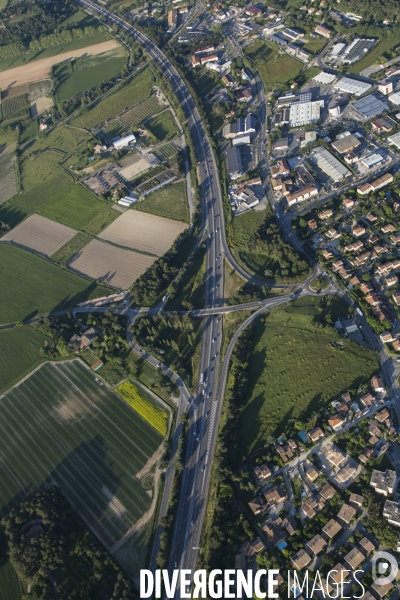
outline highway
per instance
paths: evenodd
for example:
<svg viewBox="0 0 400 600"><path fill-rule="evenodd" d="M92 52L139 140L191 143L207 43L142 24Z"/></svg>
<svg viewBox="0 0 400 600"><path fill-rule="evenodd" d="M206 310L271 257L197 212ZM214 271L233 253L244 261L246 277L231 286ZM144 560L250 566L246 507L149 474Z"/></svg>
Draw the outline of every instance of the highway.
<svg viewBox="0 0 400 600"><path fill-rule="evenodd" d="M197 554L207 496L211 462L208 458L209 449L215 442L221 405L215 395L218 383L219 360L222 337L222 327L221 316L209 315L204 318L203 337L200 366L202 376L198 385L196 397L190 406L186 461L183 473L179 505L171 547L169 568L173 569L176 565L181 568L194 569L197 561ZM77 4L102 17L110 23L114 23L144 47L151 58L155 60L171 83L184 112L196 151L201 180L200 184L203 207L203 221L206 228L207 239L206 290L206 308L222 307L223 281L223 253L235 268L243 272L231 256L226 242L224 223L222 216L222 199L216 162L198 111L189 91L177 71L158 48L144 35L118 16L89 0L76 0ZM155 557L153 552L151 568L155 568ZM181 398L180 410L183 410L184 398ZM175 596L180 598L180 589Z"/></svg>
<svg viewBox="0 0 400 600"><path fill-rule="evenodd" d="M223 256L247 280L258 284L263 283L252 274L247 273L236 261L231 253L226 240L221 189L219 183L219 176L214 155L198 111L187 87L175 68L156 45L140 32L121 18L90 0L74 0L77 4L122 29L145 48L150 57L154 59L172 85L185 115L196 151L200 176L203 224L205 228L207 248L205 310L191 312L204 318L199 382L193 401L179 377L175 377L181 393L178 409L179 416L189 407L189 426L187 438L187 448L179 502L170 550L169 571L175 568L195 570L208 492L212 461L216 440L230 354L238 337L245 327L265 311L304 294L314 294L309 287L310 280L323 271L313 258L314 272L293 294L245 305L247 309L257 309L241 326L231 340L222 366L220 384L218 376L222 336L222 312L229 312L234 307L223 307ZM277 205L271 190L267 189L269 199L286 237L297 249L304 251L301 242L291 228L291 218L286 218ZM264 118L260 146L260 155L263 180L267 180L268 161L265 125L265 97L261 86L260 92L262 99L261 114ZM167 473L161 508L161 515L166 512L173 475L173 469L171 461ZM177 419L172 445L174 455L176 451L181 421ZM157 534L149 568L155 569L158 539ZM329 287L324 293L342 293L330 279ZM133 319L135 315L127 308L121 311ZM167 372L169 367L160 366L172 379L175 374ZM128 338L131 347L137 352L132 337ZM178 588L175 598L182 597Z"/></svg>

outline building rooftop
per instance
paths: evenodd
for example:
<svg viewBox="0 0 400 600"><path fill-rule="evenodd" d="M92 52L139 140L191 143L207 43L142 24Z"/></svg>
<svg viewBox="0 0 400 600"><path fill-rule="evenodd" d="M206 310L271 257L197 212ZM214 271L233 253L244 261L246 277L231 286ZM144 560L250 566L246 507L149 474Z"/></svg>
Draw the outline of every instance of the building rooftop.
<svg viewBox="0 0 400 600"><path fill-rule="evenodd" d="M311 561L312 560L309 554L303 549L301 549L292 557L291 562L293 567L298 570L301 570L307 566Z"/></svg>
<svg viewBox="0 0 400 600"><path fill-rule="evenodd" d="M384 102L377 98L373 93L367 96L358 100L352 104L353 109L357 110L360 113L367 119L371 119L385 111L389 108L386 102Z"/></svg>
<svg viewBox="0 0 400 600"><path fill-rule="evenodd" d="M363 562L365 558L363 553L362 553L358 547L354 547L345 557L344 559L350 567L353 571L354 570Z"/></svg>
<svg viewBox="0 0 400 600"><path fill-rule="evenodd" d="M314 77L313 80L319 83L324 84L328 84L333 82L336 78L336 76L330 73L329 73L322 71Z"/></svg>
<svg viewBox="0 0 400 600"><path fill-rule="evenodd" d="M324 549L327 544L327 543L322 537L319 533L312 538L312 539L308 541L307 546L309 550L311 550L314 555L316 555L320 553Z"/></svg>
<svg viewBox="0 0 400 600"><path fill-rule="evenodd" d="M397 486L397 475L395 471L391 470L387 470L384 472L376 470L373 470L370 482L370 485L376 489L377 491L386 495L394 493Z"/></svg>
<svg viewBox="0 0 400 600"><path fill-rule="evenodd" d="M371 88L371 84L356 80L349 77L343 77L333 85L334 89L348 93L353 95L360 96L367 92Z"/></svg>
<svg viewBox="0 0 400 600"><path fill-rule="evenodd" d="M326 534L329 538L333 538L342 528L342 524L341 526L338 521L332 518L327 524L323 527L322 532Z"/></svg>
<svg viewBox="0 0 400 600"><path fill-rule="evenodd" d="M351 134L336 140L331 144L334 149L340 154L346 153L361 145L360 139Z"/></svg>
<svg viewBox="0 0 400 600"><path fill-rule="evenodd" d="M343 62L352 64L361 58L365 53L369 51L376 42L376 39L361 39L357 38L347 47L343 55Z"/></svg>
<svg viewBox="0 0 400 600"><path fill-rule="evenodd" d="M340 181L351 174L349 170L337 159L327 150L324 147L320 146L313 150L310 154L311 160L326 174L336 182Z"/></svg>
<svg viewBox="0 0 400 600"><path fill-rule="evenodd" d="M351 521L351 520L356 514L356 509L353 507L347 504L343 504L340 509L338 514L337 517L341 519L347 524Z"/></svg>

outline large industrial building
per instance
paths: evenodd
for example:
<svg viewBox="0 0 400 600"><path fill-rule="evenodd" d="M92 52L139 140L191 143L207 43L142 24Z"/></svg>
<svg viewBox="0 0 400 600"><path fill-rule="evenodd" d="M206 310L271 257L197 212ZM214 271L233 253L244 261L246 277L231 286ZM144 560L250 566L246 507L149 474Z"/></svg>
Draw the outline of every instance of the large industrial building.
<svg viewBox="0 0 400 600"><path fill-rule="evenodd" d="M313 101L309 100L305 101L300 100L299 102L295 102L290 106L290 110L289 123L291 127L297 127L306 125L311 124L317 122L320 118L321 107L325 106L323 100Z"/></svg>
<svg viewBox="0 0 400 600"><path fill-rule="evenodd" d="M245 117L241 117L234 122L226 124L223 129L223 133L222 134L225 139L231 139L236 137L236 136L248 134L255 133L256 129L256 124L254 114L250 114Z"/></svg>
<svg viewBox="0 0 400 600"><path fill-rule="evenodd" d="M382 101L372 94L367 96L356 101L352 106L353 109L357 111L362 119L371 119L379 115L385 111L389 108L386 102Z"/></svg>
<svg viewBox="0 0 400 600"><path fill-rule="evenodd" d="M325 84L329 84L333 82L336 78L337 77L333 74L323 71L320 72L320 73L316 75L313 79L313 81L315 81L318 83Z"/></svg>
<svg viewBox="0 0 400 600"><path fill-rule="evenodd" d="M343 77L333 85L334 89L357 96L360 96L367 92L372 86L368 83L361 81L356 80L349 77Z"/></svg>
<svg viewBox="0 0 400 600"><path fill-rule="evenodd" d="M337 159L327 150L323 147L319 146L312 151L310 155L311 160L327 175L335 182L340 181L352 173Z"/></svg>
<svg viewBox="0 0 400 600"><path fill-rule="evenodd" d="M357 38L348 46L343 54L342 61L344 63L352 64L362 58L372 47L375 44L376 40L372 39L361 39Z"/></svg>

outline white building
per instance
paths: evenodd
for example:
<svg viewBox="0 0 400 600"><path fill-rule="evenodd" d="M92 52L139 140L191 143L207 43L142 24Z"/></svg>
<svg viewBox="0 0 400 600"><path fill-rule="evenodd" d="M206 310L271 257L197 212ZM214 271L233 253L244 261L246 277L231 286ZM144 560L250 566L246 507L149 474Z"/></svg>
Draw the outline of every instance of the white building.
<svg viewBox="0 0 400 600"><path fill-rule="evenodd" d="M388 99L391 103L395 105L399 105L400 103L400 92L395 92L388 97Z"/></svg>
<svg viewBox="0 0 400 600"><path fill-rule="evenodd" d="M386 82L388 83L383 83L379 85L378 86L378 91L384 95L388 95L392 93L393 91L393 83L391 82Z"/></svg>
<svg viewBox="0 0 400 600"><path fill-rule="evenodd" d="M360 96L367 92L372 86L368 83L361 81L356 80L349 77L343 77L333 85L334 89L357 96Z"/></svg>
<svg viewBox="0 0 400 600"><path fill-rule="evenodd" d="M400 150L400 132L398 132L392 135L387 138L388 142L394 145L398 149Z"/></svg>
<svg viewBox="0 0 400 600"><path fill-rule="evenodd" d="M234 146L241 145L250 144L250 135L241 135L237 137L232 139L232 145Z"/></svg>
<svg viewBox="0 0 400 600"><path fill-rule="evenodd" d="M289 123L291 127L295 127L302 126L317 122L320 117L321 107L325 106L323 100L318 100L320 101L298 102L295 103L290 106L290 112Z"/></svg>
<svg viewBox="0 0 400 600"><path fill-rule="evenodd" d="M384 157L380 154L378 153L374 153L363 159L362 159L361 163L369 169L379 164L384 161Z"/></svg>
<svg viewBox="0 0 400 600"><path fill-rule="evenodd" d="M132 144L136 143L136 139L134 135L132 134L131 134L122 138L121 138L113 143L114 150L115 149L119 149L124 148Z"/></svg>
<svg viewBox="0 0 400 600"><path fill-rule="evenodd" d="M335 182L340 181L352 173L338 160L327 150L323 147L319 146L312 151L310 155L311 160L326 174Z"/></svg>
<svg viewBox="0 0 400 600"><path fill-rule="evenodd" d="M336 78L336 76L330 73L329 73L322 71L314 77L313 80L317 82L317 83L326 84L332 83Z"/></svg>

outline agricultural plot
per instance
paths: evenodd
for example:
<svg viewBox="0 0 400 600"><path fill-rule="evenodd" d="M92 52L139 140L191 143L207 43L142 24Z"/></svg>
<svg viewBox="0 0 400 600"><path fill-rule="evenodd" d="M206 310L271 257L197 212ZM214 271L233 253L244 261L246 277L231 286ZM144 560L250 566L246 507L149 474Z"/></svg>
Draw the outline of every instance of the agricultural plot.
<svg viewBox="0 0 400 600"><path fill-rule="evenodd" d="M4 392L19 381L43 361L43 359L40 355L40 350L47 338L42 334L36 331L30 326L24 326L0 331L0 394Z"/></svg>
<svg viewBox="0 0 400 600"><path fill-rule="evenodd" d="M61 102L89 89L96 87L104 81L112 79L122 71L126 61L126 54L123 48L121 47L114 50L93 56L85 57L78 59L73 63L67 64L63 63L57 66L55 70L55 75L58 83L56 94L57 101Z"/></svg>
<svg viewBox="0 0 400 600"><path fill-rule="evenodd" d="M99 235L100 238L118 245L155 255L160 257L167 252L178 235L185 230L186 225L177 221L146 213L132 210L124 213Z"/></svg>
<svg viewBox="0 0 400 600"><path fill-rule="evenodd" d="M162 145L154 150L154 154L162 161L170 161L174 162L178 155L178 150L177 146L173 143L172 143Z"/></svg>
<svg viewBox="0 0 400 600"><path fill-rule="evenodd" d="M152 265L155 258L120 248L94 239L69 261L68 266L72 269L93 279L100 281L117 288L125 289L129 288L138 277L145 272L148 267Z"/></svg>
<svg viewBox="0 0 400 600"><path fill-rule="evenodd" d="M80 302L106 295L112 292L111 288L88 280L60 267L51 261L19 247L9 244L0 244L0 271L2 280L8 283L0 287L0 324L12 323L30 319L59 310L67 310L75 306Z"/></svg>
<svg viewBox="0 0 400 600"><path fill-rule="evenodd" d="M20 95L6 97L1 103L3 119L5 119L14 113L18 111L24 107L27 103L27 98L25 93Z"/></svg>
<svg viewBox="0 0 400 600"><path fill-rule="evenodd" d="M154 170L150 173L150 177L135 187L134 190L138 195L146 195L159 186L166 185L171 182L177 178L174 172L168 169L162 169L163 165L160 165L161 172L158 172L157 175L153 175Z"/></svg>
<svg viewBox="0 0 400 600"><path fill-rule="evenodd" d="M132 530L141 517L150 518L151 498L136 477L161 444L163 437L95 376L80 360L43 365L26 380L6 393L0 401L0 448L2 459L0 466L0 508L6 507L21 493L28 494L49 483L57 484L71 504L102 543L112 552L124 542L123 536ZM122 566L132 573L131 566L128 562ZM142 563L147 555L144 551Z"/></svg>
<svg viewBox="0 0 400 600"><path fill-rule="evenodd" d="M146 198L134 204L134 209L150 213L171 219L175 219L181 221L189 222L189 214L188 203L186 197L186 186L185 182L181 182L168 185L150 194Z"/></svg>
<svg viewBox="0 0 400 600"><path fill-rule="evenodd" d="M120 176L129 181L149 169L155 165L159 163L159 159L153 154L148 154L142 157L138 154L134 156L139 159L127 166L122 168L119 172Z"/></svg>
<svg viewBox="0 0 400 600"><path fill-rule="evenodd" d="M168 425L168 412L163 408L161 404L148 394L142 388L130 381L127 381L118 386L115 390L124 400L132 408L161 435L165 437Z"/></svg>
<svg viewBox="0 0 400 600"><path fill-rule="evenodd" d="M5 151L0 153L0 187L1 191L0 200L0 204L4 203L10 198L16 194L17 190L15 177L14 164L15 157L13 151L8 151L8 148L6 147ZM1 145L0 148L1 151Z"/></svg>
<svg viewBox="0 0 400 600"><path fill-rule="evenodd" d="M152 95L150 98L142 102L133 108L128 110L120 116L121 121L123 122L126 127L132 127L141 124L144 120L160 111L161 107L155 95Z"/></svg>
<svg viewBox="0 0 400 600"><path fill-rule="evenodd" d="M11 85L16 86L23 85L28 83L42 80L48 78L54 65L67 60L84 56L100 54L119 47L118 43L113 39L96 44L69 51L32 61L26 64L5 70L0 73L0 89L5 89ZM38 55L35 51L31 56ZM57 47L49 49L53 51Z"/></svg>
<svg viewBox="0 0 400 600"><path fill-rule="evenodd" d="M107 143L111 143L113 140L117 139L122 136L126 132L125 128L118 119L116 119L110 123L105 127L101 131L101 135L106 139Z"/></svg>
<svg viewBox="0 0 400 600"><path fill-rule="evenodd" d="M62 224L55 222L37 214L33 214L16 227L4 235L1 240L3 242L7 241L33 250L46 256L50 256L58 250L71 239L75 236L76 232L75 230Z"/></svg>
<svg viewBox="0 0 400 600"><path fill-rule="evenodd" d="M72 123L78 127L82 127L87 129L91 129L97 125L106 121L129 107L131 107L145 100L150 96L153 85L150 71L147 67L137 75L127 84L100 102L92 109L74 119Z"/></svg>
<svg viewBox="0 0 400 600"><path fill-rule="evenodd" d="M81 230L99 214L106 209L108 205L104 201L100 200L91 193L83 186L79 184L75 184L70 186L47 204L41 211L43 215L77 229Z"/></svg>

